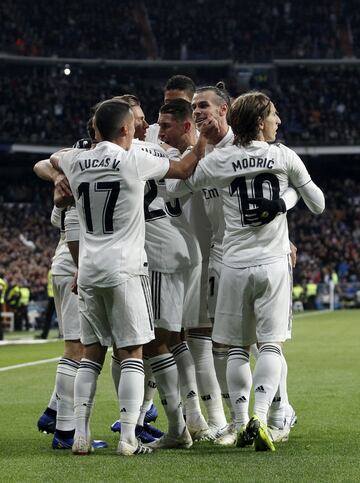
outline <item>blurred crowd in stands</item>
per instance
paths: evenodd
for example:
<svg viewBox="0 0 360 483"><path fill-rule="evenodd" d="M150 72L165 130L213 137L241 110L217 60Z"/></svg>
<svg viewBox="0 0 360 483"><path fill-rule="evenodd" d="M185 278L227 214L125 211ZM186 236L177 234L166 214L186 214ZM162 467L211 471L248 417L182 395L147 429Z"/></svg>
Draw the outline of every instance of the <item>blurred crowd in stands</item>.
<svg viewBox="0 0 360 483"><path fill-rule="evenodd" d="M34 180L8 184L8 180L3 176L0 185L1 192L0 201L0 279L5 279L7 284L7 295L0 286L2 299L9 299L11 288L15 286L30 288L31 300L40 300L46 297L47 276L53 254L58 241L58 230L50 225L50 216L52 204L51 186Z"/></svg>
<svg viewBox="0 0 360 483"><path fill-rule="evenodd" d="M315 217L306 209L302 202L292 211L288 215L290 239L294 242L298 250L298 256L297 265L294 271L294 286L303 288L294 298L305 302L305 308L323 308L323 300L328 301L329 287L321 285L333 282L338 305L353 306L360 306L360 192L356 180L347 178L348 179L326 179L321 185L326 197L326 210L321 216ZM313 300L308 300L309 291Z"/></svg>
<svg viewBox="0 0 360 483"><path fill-rule="evenodd" d="M111 68L90 68L75 66L67 77L61 67L9 65L0 78L0 89L3 95L0 100L0 142L5 143L17 142L34 144L71 145L75 140L84 136L90 107L99 101L113 96L127 93L136 94L140 99L149 123L156 122L158 110L162 103L162 89L166 82L166 77L150 77L152 73L141 71ZM278 139L289 145L357 144L360 137L360 68L355 67L325 66L303 67L278 67L276 74L253 75L247 87L242 82L237 83L234 74L230 72L224 80L232 96L236 96L251 88L259 88L269 93L274 100L282 120L282 125L279 130ZM220 77L205 78L199 77L195 79L198 85L215 84Z"/></svg>
<svg viewBox="0 0 360 483"><path fill-rule="evenodd" d="M270 61L274 58L338 58L355 55L359 34L358 9L355 1L323 0L300 2L293 0L270 2L266 0L228 0L221 2L206 0L184 0L170 4L164 0L138 0L131 2L109 0L80 2L68 2L65 9L62 0L27 2L16 0L2 0L0 7L2 29L0 37L0 50L26 56L91 57L122 59L232 59L242 62L259 62Z"/></svg>

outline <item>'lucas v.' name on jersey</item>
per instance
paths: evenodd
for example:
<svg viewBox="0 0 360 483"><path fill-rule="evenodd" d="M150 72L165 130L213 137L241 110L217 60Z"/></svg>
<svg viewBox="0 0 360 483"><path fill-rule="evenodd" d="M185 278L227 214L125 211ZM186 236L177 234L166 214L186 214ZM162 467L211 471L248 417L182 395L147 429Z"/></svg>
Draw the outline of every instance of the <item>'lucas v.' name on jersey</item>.
<svg viewBox="0 0 360 483"><path fill-rule="evenodd" d="M59 165L69 181L79 215L80 229L79 286L113 287L135 275L147 274L147 260L144 248L145 228L143 204L145 182L149 179L163 179L169 168L169 158L155 156L148 152L132 148L128 151L111 142L102 141L92 150L70 150L62 155Z"/></svg>
<svg viewBox="0 0 360 483"><path fill-rule="evenodd" d="M223 201L223 208L226 225L223 243L223 263L231 267L246 267L271 262L277 258L289 253L289 241L286 214L279 215L271 223L257 227L247 224L243 214L244 210L255 207L248 202L250 198L259 198L278 199L286 189L290 185L296 188L307 184L311 179L301 159L290 149L280 144L270 145L266 142L254 141L247 147L231 146L215 150L200 161L193 175L185 182L190 188L196 191L208 186L214 186L220 190Z"/></svg>

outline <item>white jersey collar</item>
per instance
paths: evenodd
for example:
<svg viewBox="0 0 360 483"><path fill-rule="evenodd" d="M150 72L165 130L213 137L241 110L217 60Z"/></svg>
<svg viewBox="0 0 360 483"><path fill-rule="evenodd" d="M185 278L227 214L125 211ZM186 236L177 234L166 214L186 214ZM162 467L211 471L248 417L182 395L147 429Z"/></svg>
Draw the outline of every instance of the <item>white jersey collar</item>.
<svg viewBox="0 0 360 483"><path fill-rule="evenodd" d="M233 134L232 128L229 126L226 135L221 139L222 140L213 147L217 148L221 148L228 145L233 139L234 135Z"/></svg>

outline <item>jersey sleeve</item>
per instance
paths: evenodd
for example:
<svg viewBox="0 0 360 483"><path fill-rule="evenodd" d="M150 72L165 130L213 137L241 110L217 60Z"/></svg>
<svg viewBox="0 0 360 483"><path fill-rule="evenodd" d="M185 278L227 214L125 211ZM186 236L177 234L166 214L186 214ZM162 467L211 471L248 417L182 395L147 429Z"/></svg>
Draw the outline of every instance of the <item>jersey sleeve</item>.
<svg viewBox="0 0 360 483"><path fill-rule="evenodd" d="M64 174L68 177L71 170L71 167L74 161L75 155L79 150L77 149L72 149L58 154L59 160L59 167Z"/></svg>
<svg viewBox="0 0 360 483"><path fill-rule="evenodd" d="M292 185L296 188L302 187L303 186L311 181L311 178L304 164L298 155L292 150L288 149L288 151L286 154L287 171L289 179Z"/></svg>
<svg viewBox="0 0 360 483"><path fill-rule="evenodd" d="M184 183L191 192L198 191L208 186L216 186L216 163L217 159L215 151L201 159L196 168L192 176L189 177Z"/></svg>
<svg viewBox="0 0 360 483"><path fill-rule="evenodd" d="M78 241L80 236L80 228L77 209L73 206L71 209L66 212L65 219L65 234L66 240L67 242Z"/></svg>
<svg viewBox="0 0 360 483"><path fill-rule="evenodd" d="M163 179L169 169L169 160L166 154L159 153L153 154L144 150L132 150L132 156L134 156L138 175L139 179L146 181L150 179L154 179L156 180Z"/></svg>
<svg viewBox="0 0 360 483"><path fill-rule="evenodd" d="M181 198L192 193L193 192L191 188L187 183L188 180L167 179L165 180L166 184L166 188L167 192L171 198Z"/></svg>
<svg viewBox="0 0 360 483"><path fill-rule="evenodd" d="M56 227L60 229L61 227L61 219L63 208L59 208L55 206L54 206L52 210L51 217L51 224Z"/></svg>

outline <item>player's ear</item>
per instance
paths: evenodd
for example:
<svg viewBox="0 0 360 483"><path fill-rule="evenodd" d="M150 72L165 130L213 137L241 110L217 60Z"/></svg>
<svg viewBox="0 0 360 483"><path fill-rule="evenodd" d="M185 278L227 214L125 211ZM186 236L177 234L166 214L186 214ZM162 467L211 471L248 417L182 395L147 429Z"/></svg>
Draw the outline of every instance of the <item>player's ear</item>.
<svg viewBox="0 0 360 483"><path fill-rule="evenodd" d="M185 134L186 133L188 133L190 131L192 124L190 121L184 121L183 126Z"/></svg>
<svg viewBox="0 0 360 483"><path fill-rule="evenodd" d="M222 116L226 116L228 111L228 107L226 103L220 105L220 113Z"/></svg>
<svg viewBox="0 0 360 483"><path fill-rule="evenodd" d="M125 137L127 136L129 132L129 128L127 124L124 124L124 125L120 127L119 132L119 133L121 137Z"/></svg>
<svg viewBox="0 0 360 483"><path fill-rule="evenodd" d="M260 116L258 119L258 127L261 132L264 128L264 121Z"/></svg>

